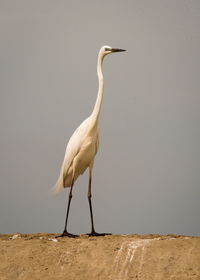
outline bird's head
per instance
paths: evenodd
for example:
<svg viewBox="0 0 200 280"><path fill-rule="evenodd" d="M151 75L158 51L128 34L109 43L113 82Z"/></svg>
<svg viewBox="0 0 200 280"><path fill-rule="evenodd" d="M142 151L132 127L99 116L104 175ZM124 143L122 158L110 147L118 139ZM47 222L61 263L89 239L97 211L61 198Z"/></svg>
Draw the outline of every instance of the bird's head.
<svg viewBox="0 0 200 280"><path fill-rule="evenodd" d="M122 52L127 50L117 48L113 48L109 46L105 45L107 46L103 46L100 50L100 54L101 52L102 56L104 56L111 53Z"/></svg>

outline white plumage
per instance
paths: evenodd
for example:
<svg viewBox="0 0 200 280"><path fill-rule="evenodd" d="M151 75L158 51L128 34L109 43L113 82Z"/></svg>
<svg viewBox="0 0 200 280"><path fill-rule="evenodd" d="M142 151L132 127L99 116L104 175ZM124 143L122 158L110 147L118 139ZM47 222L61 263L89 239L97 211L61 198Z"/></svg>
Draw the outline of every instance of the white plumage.
<svg viewBox="0 0 200 280"><path fill-rule="evenodd" d="M99 52L97 66L97 73L99 82L99 86L98 93L95 105L92 114L85 120L82 123L75 131L71 137L68 143L66 150L65 155L58 180L55 186L55 191L57 192L66 187L71 187L69 195L69 199L67 208L67 212L65 226L63 234L60 236L65 236L74 237L73 234L68 233L67 229L67 225L68 217L72 195L72 191L74 183L80 174L82 174L89 166L89 178L88 197L90 209L91 221L92 229L90 235L102 235L95 232L94 228L92 208L91 197L91 190L92 170L95 156L98 150L99 142L99 135L98 124L100 111L103 98L104 84L102 70L102 65L104 57L108 54L115 52L120 52L125 50L121 49L118 49L107 46L103 46Z"/></svg>
<svg viewBox="0 0 200 280"><path fill-rule="evenodd" d="M74 132L69 141L67 146L63 163L61 169L60 175L58 180L56 184L56 192L60 191L64 187L71 187L72 183L72 180L76 181L79 175L83 173L88 167L92 168L93 166L94 158L98 150L99 143L98 128L96 123L92 128L91 122L92 124L91 116L85 120L83 122Z"/></svg>

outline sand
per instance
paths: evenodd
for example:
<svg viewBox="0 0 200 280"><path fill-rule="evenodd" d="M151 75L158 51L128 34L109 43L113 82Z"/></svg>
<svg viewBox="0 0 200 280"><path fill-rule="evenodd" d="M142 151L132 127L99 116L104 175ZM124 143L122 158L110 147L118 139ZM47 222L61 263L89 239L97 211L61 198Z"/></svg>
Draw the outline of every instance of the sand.
<svg viewBox="0 0 200 280"><path fill-rule="evenodd" d="M113 235L101 237L90 237L83 235L77 238L55 238L56 234L30 234L0 235L0 280L13 280L18 279L22 280L43 279L53 280L57 279L62 280L88 280L92 279L107 280L131 280L135 279L150 280L186 280L200 280L200 237L194 237L170 235L165 236L157 235Z"/></svg>

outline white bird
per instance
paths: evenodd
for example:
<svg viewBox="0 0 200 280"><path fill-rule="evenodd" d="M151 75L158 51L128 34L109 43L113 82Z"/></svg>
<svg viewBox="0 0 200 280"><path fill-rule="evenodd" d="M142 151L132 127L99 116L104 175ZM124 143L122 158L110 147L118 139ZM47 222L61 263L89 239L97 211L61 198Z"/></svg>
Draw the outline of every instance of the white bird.
<svg viewBox="0 0 200 280"><path fill-rule="evenodd" d="M104 88L104 82L103 78L102 67L103 61L105 56L111 53L126 51L122 49L114 48L107 46L103 46L100 50L98 56L97 69L97 73L99 84L98 94L94 108L92 114L85 120L82 123L75 131L71 137L68 143L66 150L64 159L58 180L55 186L55 191L57 192L66 187L70 187L69 198L68 202L66 218L64 230L60 237L66 236L73 237L76 235L70 234L67 230L67 226L68 218L74 183L80 174L82 174L89 167L89 176L88 197L90 210L91 220L91 233L88 235L96 236L105 234L100 234L95 231L94 227L92 207L91 196L92 198L91 190L92 172L94 161L95 156L98 150L99 142L99 130L98 128L99 116L102 103Z"/></svg>

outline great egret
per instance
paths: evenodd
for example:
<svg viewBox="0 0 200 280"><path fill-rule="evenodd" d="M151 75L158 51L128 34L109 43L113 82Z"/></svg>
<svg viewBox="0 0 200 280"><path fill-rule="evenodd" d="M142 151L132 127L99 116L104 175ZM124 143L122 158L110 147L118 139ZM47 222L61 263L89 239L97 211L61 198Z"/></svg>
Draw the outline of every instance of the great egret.
<svg viewBox="0 0 200 280"><path fill-rule="evenodd" d="M90 211L91 221L91 233L88 235L94 236L103 235L105 234L100 234L95 231L94 226L91 197L92 197L91 191L92 173L93 166L94 162L94 158L98 150L99 142L99 136L98 125L99 117L103 96L104 88L104 84L102 70L102 65L104 57L111 53L126 51L122 49L114 48L107 46L103 46L100 50L98 56L97 69L97 73L99 84L98 94L94 108L92 114L85 120L82 123L75 131L71 137L69 141L67 146L63 163L61 169L59 177L55 187L55 191L57 192L66 187L71 187L70 189L67 209L65 225L63 233L60 237L66 236L73 237L76 235L70 234L67 230L67 226L68 218L74 183L80 174L82 174L89 166L89 175L88 198Z"/></svg>

